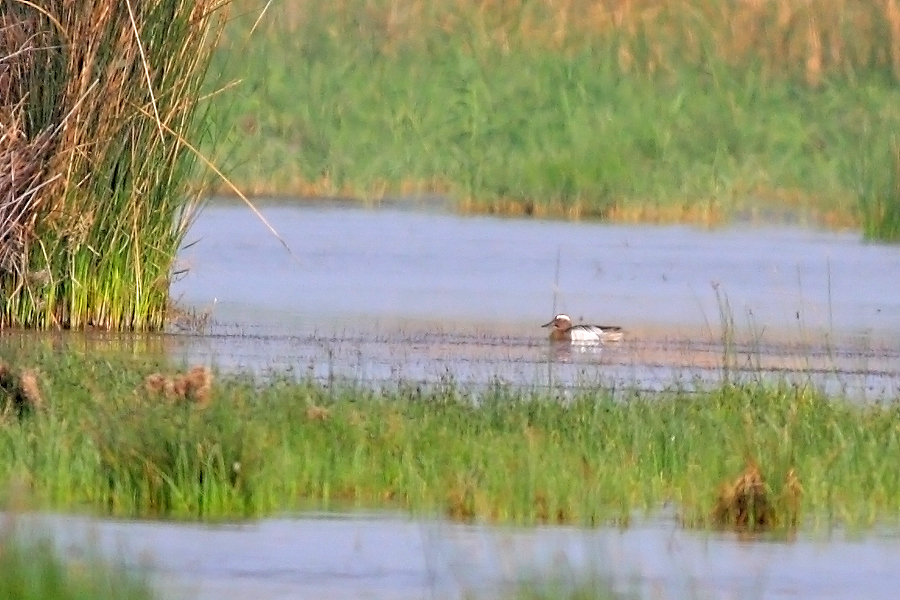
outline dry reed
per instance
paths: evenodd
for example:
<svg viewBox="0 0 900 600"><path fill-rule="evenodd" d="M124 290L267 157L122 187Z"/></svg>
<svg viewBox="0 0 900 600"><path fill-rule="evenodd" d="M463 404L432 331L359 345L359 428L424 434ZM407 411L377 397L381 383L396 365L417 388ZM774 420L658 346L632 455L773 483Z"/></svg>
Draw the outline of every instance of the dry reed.
<svg viewBox="0 0 900 600"><path fill-rule="evenodd" d="M326 421L331 418L331 413L328 408L316 405L309 405L305 412L306 418L311 421Z"/></svg>
<svg viewBox="0 0 900 600"><path fill-rule="evenodd" d="M54 133L49 127L29 136L26 98L30 92L29 83L30 74L38 67L38 49L45 41L46 36L39 33L36 18L15 18L13 14L4 12L0 17L0 274L11 273L21 282L27 274L26 262L28 245L33 236L35 223L45 197L40 191L46 183L46 164L56 141Z"/></svg>
<svg viewBox="0 0 900 600"><path fill-rule="evenodd" d="M712 521L720 527L732 529L741 532L760 532L770 530L782 524L794 529L798 524L800 499L803 490L795 470L791 468L787 473L781 493L775 499L771 495L770 490L757 463L753 460L748 460L745 469L733 482L722 484L713 512Z"/></svg>
<svg viewBox="0 0 900 600"><path fill-rule="evenodd" d="M13 414L20 417L33 412L42 408L44 404L43 398L39 388L37 373L31 369L26 369L18 372L5 362L0 361L0 415Z"/></svg>
<svg viewBox="0 0 900 600"><path fill-rule="evenodd" d="M169 376L159 373L150 374L145 379L144 388L150 395L162 396L173 402L185 402L204 407L209 404L213 380L212 373L208 367L202 366L196 366L183 373L179 373Z"/></svg>

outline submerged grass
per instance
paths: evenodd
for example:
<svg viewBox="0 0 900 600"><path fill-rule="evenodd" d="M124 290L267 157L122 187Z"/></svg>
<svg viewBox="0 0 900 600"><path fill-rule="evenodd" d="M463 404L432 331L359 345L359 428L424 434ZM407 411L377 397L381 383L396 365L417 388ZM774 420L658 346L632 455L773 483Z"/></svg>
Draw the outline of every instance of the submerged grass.
<svg viewBox="0 0 900 600"><path fill-rule="evenodd" d="M575 582L571 581L571 577L564 578L559 576L545 580L538 579L531 581L527 581L515 587L513 592L501 595L501 598L512 600L636 600L642 597L636 588L619 591L611 579L597 575L586 578L582 576L576 576Z"/></svg>
<svg viewBox="0 0 900 600"><path fill-rule="evenodd" d="M46 408L22 418L7 417L0 426L0 489L24 482L37 505L58 508L85 508L110 514L212 519L262 515L296 508L397 508L422 513L439 512L456 519L503 522L601 524L671 507L687 525L747 528L856 526L896 520L900 499L898 403L859 406L827 398L804 386L729 383L714 391L690 394L677 391L615 399L603 389L573 393L516 390L496 386L474 397L451 383L426 388L401 384L386 390L283 380L260 382L247 377L220 377L211 383L207 402L183 401L147 389L147 375L178 376L144 359L83 355L63 349L22 352L4 349L8 361L40 371ZM759 470L750 487L732 484L735 512L722 512L723 491L750 462ZM762 500L774 518L763 524L753 520ZM741 506L751 506L748 520L741 524Z"/></svg>
<svg viewBox="0 0 900 600"><path fill-rule="evenodd" d="M334 3L294 0L272 5L258 22L261 3L245 0L238 5L248 16L234 21L216 58L217 65L241 81L236 97L225 98L216 110L228 110L234 176L249 190L261 194L352 195L375 199L389 193L450 192L465 210L626 220L716 222L743 210L777 214L798 211L832 225L854 225L876 214L858 192L859 176L846 167L869 149L877 132L900 132L900 95L896 83L900 68L900 10L894 0L723 3L712 0L613 2L362 1Z"/></svg>
<svg viewBox="0 0 900 600"><path fill-rule="evenodd" d="M60 558L51 540L26 538L13 521L0 535L0 598L7 600L118 600L122 598L133 600L150 600L155 597L148 583L139 576L99 561L87 562L83 560L65 562Z"/></svg>

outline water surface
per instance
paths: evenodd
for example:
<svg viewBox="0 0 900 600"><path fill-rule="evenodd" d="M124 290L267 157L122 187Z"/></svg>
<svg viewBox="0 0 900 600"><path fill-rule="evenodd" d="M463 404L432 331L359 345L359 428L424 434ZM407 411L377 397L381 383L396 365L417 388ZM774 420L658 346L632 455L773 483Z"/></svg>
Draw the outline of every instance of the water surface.
<svg viewBox="0 0 900 600"><path fill-rule="evenodd" d="M371 382L454 380L477 385L497 381L530 386L615 385L651 389L712 384L724 377L791 378L876 402L895 399L900 389L900 277L900 248L862 243L858 234L786 228L732 227L709 231L688 227L648 227L458 216L435 210L409 210L401 206L373 209L337 204L262 204L262 210L300 259L297 263L246 208L228 201L211 204L192 227L181 261L191 271L172 289L183 305L210 315L208 328L176 328L170 333L139 338L98 333L79 339L89 344L124 344L226 368L287 371L303 376ZM894 598L900 582L900 549L895 536L870 533L858 539L740 540L731 535L685 531L670 516L625 529L503 528L383 515L329 515L218 525L118 521L47 515L24 517L32 526L52 533L69 557L78 561L92 546L133 566L149 565L155 584L170 598L232 599L321 598L495 598L524 578L564 576L575 582L599 573L623 590L633 583L646 598ZM577 319L624 326L629 334L622 344L584 348L550 345L539 325L563 310Z"/></svg>
<svg viewBox="0 0 900 600"><path fill-rule="evenodd" d="M202 306L215 304L221 319L241 321L252 310L259 328L276 325L333 330L396 321L479 324L487 328L514 327L525 333L552 317L557 255L559 259L557 311L582 319L640 327L676 328L696 331L697 336L720 320L714 285L728 298L736 321L787 334L803 328L843 334L900 333L900 278L890 276L900 269L899 248L862 243L858 233L746 226L708 230L685 226L636 226L461 216L435 211L371 208L337 204L262 204L260 209L302 261L298 265L242 204L213 203L202 214L188 237L197 244L183 252L182 259L193 271L176 289L186 301Z"/></svg>
<svg viewBox="0 0 900 600"><path fill-rule="evenodd" d="M601 577L620 591L635 590L646 598L790 600L894 599L900 583L900 548L894 536L848 539L836 533L831 540L743 541L732 535L685 531L668 518L638 524L627 529L556 527L518 528L450 523L439 520L415 520L389 515L349 515L332 514L238 524L210 525L97 520L70 516L20 516L30 534L51 534L70 559L79 560L95 551L135 568L149 569L153 581L167 599L228 600L272 600L289 598L398 600L499 598L525 581L561 578L573 583Z"/></svg>
<svg viewBox="0 0 900 600"><path fill-rule="evenodd" d="M900 277L900 248L861 242L859 234L779 227L735 227L707 230L687 226L653 227L458 216L437 210L407 209L401 206L374 209L336 203L264 203L259 207L299 258L297 262L243 205L220 201L206 208L191 230L181 260L190 273L174 286L174 294L187 306L210 313L212 324L203 336L184 335L176 343L181 355L230 367L290 369L320 377L340 376L362 381L433 380L450 375L464 381L499 380L528 385L591 384L601 382L655 389L680 381L711 381L719 379L723 362L750 375L800 373L831 392L896 396L900 353ZM567 312L576 320L625 326L629 336L623 344L576 351L550 347L540 326L556 312Z"/></svg>

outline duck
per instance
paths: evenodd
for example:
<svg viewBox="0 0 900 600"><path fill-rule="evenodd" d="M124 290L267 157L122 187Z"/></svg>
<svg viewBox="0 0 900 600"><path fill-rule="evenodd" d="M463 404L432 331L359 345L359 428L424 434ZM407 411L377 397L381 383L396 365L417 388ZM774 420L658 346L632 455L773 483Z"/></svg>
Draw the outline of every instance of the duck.
<svg viewBox="0 0 900 600"><path fill-rule="evenodd" d="M573 324L571 318L565 314L557 314L552 320L541 327L552 327L549 337L551 341L588 344L592 343L613 342L622 340L624 336L623 328L619 326L603 325Z"/></svg>

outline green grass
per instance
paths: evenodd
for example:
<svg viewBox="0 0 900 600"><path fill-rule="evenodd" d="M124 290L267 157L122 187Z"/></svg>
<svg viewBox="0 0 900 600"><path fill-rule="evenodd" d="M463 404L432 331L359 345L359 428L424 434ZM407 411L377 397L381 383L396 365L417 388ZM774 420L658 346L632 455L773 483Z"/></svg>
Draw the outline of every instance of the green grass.
<svg viewBox="0 0 900 600"><path fill-rule="evenodd" d="M245 31L257 16L250 1L238 4L251 14L232 28L216 57L218 68L242 83L217 106L234 127L227 142L232 175L247 191L278 194L340 194L370 197L421 190L447 190L464 209L597 217L622 220L678 220L712 222L759 207L801 212L811 219L836 224L859 224L867 207L857 194L858 181L848 165L871 148L875 132L900 131L900 91L888 65L865 59L865 48L853 49L852 20L845 21L846 55L826 63L820 76L809 72L806 55L788 59L796 44L803 46L810 30L803 27L783 31L783 40L751 40L748 51L734 57L723 38L731 25L711 16L693 18L689 4L699 13L709 8L704 0L689 1L683 11L647 20L646 29L583 31L574 11L560 43L549 42L557 23L552 13L523 24L546 3L504 3L515 15L503 14L497 7L462 4L456 12L439 3L431 10L412 0L398 3L344 3L333 10L317 3L288 2L271 8L251 38ZM390 30L390 5L410 20ZM767 54L782 43L784 56ZM623 49L634 65L623 68ZM889 35L879 30L858 35Z"/></svg>
<svg viewBox="0 0 900 600"><path fill-rule="evenodd" d="M173 402L144 391L144 377L161 366L142 359L83 354L68 350L14 351L7 347L3 352L10 364L39 369L44 407L19 419L9 412L0 430L0 490L24 482L38 506L62 509L84 509L117 515L212 519L264 515L299 508L392 508L495 522L596 524L628 521L635 514L652 513L670 502L687 524L709 526L721 486L741 473L748 459L756 460L768 485L769 499L786 525L796 513L784 484L792 468L803 488L798 511L805 525L817 529L843 523L858 527L896 519L900 505L900 428L897 424L898 405L856 406L794 385L732 384L701 394L674 392L615 400L605 390L579 392L573 397L495 387L485 392L476 405L471 395L449 382L426 389L400 383L389 390L282 380L259 382L246 377L218 377L206 408L190 402Z"/></svg>
<svg viewBox="0 0 900 600"><path fill-rule="evenodd" d="M44 539L26 541L17 531L18 527L14 525L11 530L0 533L0 598L7 600L119 600L125 598L132 600L150 600L155 597L146 581L138 576L99 561L64 562L57 553L51 541Z"/></svg>
<svg viewBox="0 0 900 600"><path fill-rule="evenodd" d="M856 180L858 184L857 194L860 201L860 211L863 219L862 224L864 236L868 239L879 240L900 241L900 136L892 132L878 136L880 142L861 153L854 162Z"/></svg>

